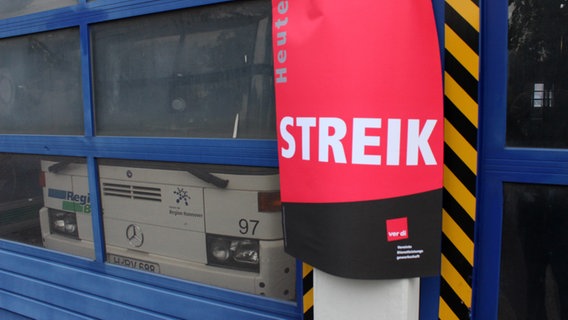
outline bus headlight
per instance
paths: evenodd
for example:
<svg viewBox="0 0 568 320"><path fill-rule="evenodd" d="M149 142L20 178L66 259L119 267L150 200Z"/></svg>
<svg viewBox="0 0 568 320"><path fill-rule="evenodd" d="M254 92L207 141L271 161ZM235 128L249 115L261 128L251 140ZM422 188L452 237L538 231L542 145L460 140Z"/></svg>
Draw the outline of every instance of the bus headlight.
<svg viewBox="0 0 568 320"><path fill-rule="evenodd" d="M214 241L213 239L208 250L212 256L213 260L220 262L224 262L228 260L230 256L230 244L229 242L222 239L215 239Z"/></svg>
<svg viewBox="0 0 568 320"><path fill-rule="evenodd" d="M77 226L76 213L72 212L68 212L50 209L49 214L50 232L53 234L57 234L78 239L78 230Z"/></svg>
<svg viewBox="0 0 568 320"><path fill-rule="evenodd" d="M258 241L248 240L241 240L237 241L233 256L235 261L241 263L259 265L259 246Z"/></svg>
<svg viewBox="0 0 568 320"><path fill-rule="evenodd" d="M206 241L207 245L207 256L208 264L216 266L240 270L244 271L259 272L259 264L260 260L259 253L259 240L246 239L227 237L215 235L207 235Z"/></svg>

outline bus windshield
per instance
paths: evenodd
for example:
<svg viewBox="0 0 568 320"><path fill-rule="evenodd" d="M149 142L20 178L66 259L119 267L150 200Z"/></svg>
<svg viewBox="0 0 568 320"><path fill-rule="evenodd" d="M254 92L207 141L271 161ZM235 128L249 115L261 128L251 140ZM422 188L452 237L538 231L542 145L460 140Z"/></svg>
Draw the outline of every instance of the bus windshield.
<svg viewBox="0 0 568 320"><path fill-rule="evenodd" d="M275 139L275 116L270 24L270 3L266 1L245 1L236 3L200 7L179 11L95 25L92 32L96 129L98 135L271 139Z"/></svg>

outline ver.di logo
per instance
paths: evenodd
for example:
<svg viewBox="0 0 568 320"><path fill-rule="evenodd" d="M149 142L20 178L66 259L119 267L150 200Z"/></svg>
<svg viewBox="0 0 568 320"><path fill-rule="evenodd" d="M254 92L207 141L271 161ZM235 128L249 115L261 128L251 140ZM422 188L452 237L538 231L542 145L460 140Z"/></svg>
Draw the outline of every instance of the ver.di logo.
<svg viewBox="0 0 568 320"><path fill-rule="evenodd" d="M180 203L182 202L187 206L189 205L189 201L191 198L186 190L183 189L178 187L177 190L174 191L174 194L177 196L176 203Z"/></svg>
<svg viewBox="0 0 568 320"><path fill-rule="evenodd" d="M401 217L403 218L390 219L386 221L387 241L389 242L403 240L409 238L408 231L408 217Z"/></svg>

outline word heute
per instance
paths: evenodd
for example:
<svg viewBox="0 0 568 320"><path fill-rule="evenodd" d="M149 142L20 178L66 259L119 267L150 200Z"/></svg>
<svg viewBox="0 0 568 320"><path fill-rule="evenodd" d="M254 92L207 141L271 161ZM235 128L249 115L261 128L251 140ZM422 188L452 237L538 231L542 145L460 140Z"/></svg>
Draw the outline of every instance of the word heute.
<svg viewBox="0 0 568 320"><path fill-rule="evenodd" d="M289 8L287 0L283 0L278 3L277 8L278 16L275 20L274 24L276 32L276 47L277 47L275 63L275 80L276 84L282 84L287 82L287 69L285 65L286 64L287 56L286 46L287 40L287 32L285 28L288 22L288 18L289 17L285 16Z"/></svg>
<svg viewBox="0 0 568 320"><path fill-rule="evenodd" d="M311 160L312 127L317 130L318 138L318 153L317 162L330 162L330 150L333 155L333 163L347 163L346 153L343 140L350 134L352 139L350 160L352 164L367 165L384 165L383 155L366 153L366 147L379 147L383 142L382 138L386 139L386 166L401 166L400 151L402 146L401 139L401 126L403 119L392 118L386 120L387 127L385 138L377 135L367 135L366 129L380 129L383 125L383 118L353 118L349 127L343 119L335 117L293 117L287 116L282 118L279 124L280 135L287 145L280 148L281 157L290 159L298 156L296 148L297 142L301 141L301 160L307 161ZM407 119L406 158L405 165L410 166L416 166L419 162L419 156L421 155L425 165L438 165L429 143L429 139L438 121L430 118L422 122L418 119ZM291 132L294 127L299 127L299 136L294 136Z"/></svg>

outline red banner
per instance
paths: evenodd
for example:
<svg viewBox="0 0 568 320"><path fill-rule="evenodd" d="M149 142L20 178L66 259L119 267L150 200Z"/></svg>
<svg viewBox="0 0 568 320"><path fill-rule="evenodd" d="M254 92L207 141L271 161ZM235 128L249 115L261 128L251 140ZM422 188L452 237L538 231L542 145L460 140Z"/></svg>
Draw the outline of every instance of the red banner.
<svg viewBox="0 0 568 320"><path fill-rule="evenodd" d="M281 187L287 252L329 273L356 278L390 278L436 274L439 267L439 258L443 157L443 114L442 73L437 35L431 0L366 1L294 0L273 0L273 45Z"/></svg>
<svg viewBox="0 0 568 320"><path fill-rule="evenodd" d="M440 57L431 0L375 1L333 1L321 0L299 1L273 0L273 29L277 117L283 201L317 203L384 199L438 189L442 187L443 117Z"/></svg>

